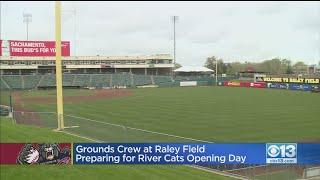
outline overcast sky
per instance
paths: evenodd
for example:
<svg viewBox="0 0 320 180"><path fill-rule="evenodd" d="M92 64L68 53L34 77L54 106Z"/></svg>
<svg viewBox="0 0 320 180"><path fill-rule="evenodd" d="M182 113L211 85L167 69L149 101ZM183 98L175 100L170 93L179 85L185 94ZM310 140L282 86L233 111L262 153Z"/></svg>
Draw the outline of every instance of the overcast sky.
<svg viewBox="0 0 320 180"><path fill-rule="evenodd" d="M206 58L212 55L223 58L226 62L237 61L260 61L276 57L287 58L295 61L302 60L309 64L316 64L320 59L320 2L62 2L63 32L63 40L71 41L71 55L139 55L162 54L173 54L173 24L170 17L174 15L179 16L179 20L176 26L177 54L177 62L183 65L203 65ZM23 22L23 13L32 13L32 21L29 27L29 40L54 40L54 2L1 2L1 39L10 40L26 40L26 26ZM71 12L76 9L76 13Z"/></svg>

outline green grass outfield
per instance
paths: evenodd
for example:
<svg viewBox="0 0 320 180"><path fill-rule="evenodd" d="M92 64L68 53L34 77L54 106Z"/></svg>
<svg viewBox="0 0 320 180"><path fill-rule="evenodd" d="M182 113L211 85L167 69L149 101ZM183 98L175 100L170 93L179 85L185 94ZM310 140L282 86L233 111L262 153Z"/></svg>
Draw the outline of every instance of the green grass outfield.
<svg viewBox="0 0 320 180"><path fill-rule="evenodd" d="M91 121L65 116L66 125L77 125L81 127L67 130L81 135L104 141L135 141L139 142L154 141L192 141L188 139L184 139L139 131L106 124L107 123L118 124L135 128L213 142L291 142L320 141L319 131L320 123L319 119L320 99L319 94L307 92L269 89L235 88L221 87L199 87L195 88L164 88L132 89L134 96L109 99L101 99L95 102L65 103L65 114L88 118L95 121ZM25 103L25 107L38 111L56 111L56 104L31 103ZM42 96L46 93L53 98L56 91L25 91L21 93L23 98ZM56 127L56 118L50 114L43 118L47 127ZM84 94L84 90L64 90L68 96Z"/></svg>
<svg viewBox="0 0 320 180"><path fill-rule="evenodd" d="M215 179L220 180L229 178L211 173L197 170L186 166L171 166L165 165L148 166L139 165L135 166L131 165L86 165L62 166L49 165L39 166L35 165L31 166L13 165L1 165L0 168L1 179L5 180L6 179L10 180L15 179L114 179L118 180L139 179L180 179L184 180L189 179L197 179L201 180L210 179ZM49 129L22 125L14 125L11 120L7 119L1 117L0 124L1 142L47 142L87 142L87 140L63 134L59 132L54 132Z"/></svg>
<svg viewBox="0 0 320 180"><path fill-rule="evenodd" d="M65 116L65 125L76 125L80 127L65 130L84 136L99 140L110 142L158 142L162 141L173 142L200 142L192 139L214 142L289 142L320 141L319 124L320 95L307 92L269 89L234 88L222 87L198 87L196 88L162 88L132 89L133 96L109 99L100 98L100 100L75 103L64 102L65 115L75 115L73 116ZM196 176L199 171L182 166L102 166L86 166L89 174L103 172L105 168L112 170L124 176L112 176L117 179L131 179L123 174L133 173L132 177L152 179L172 179L171 174L182 174L180 179L186 179L190 172ZM45 112L56 112L56 104L32 103L23 102L24 106L31 110ZM21 91L22 99L37 97L55 97L55 91ZM45 126L52 129L56 127L56 118L54 114L42 114L38 116L44 121ZM65 96L76 96L91 95L93 91L77 90L65 90ZM8 93L1 92L1 104L8 104ZM84 171L80 165L77 169L69 170L79 175ZM210 174L198 175L203 178L217 179ZM29 167L19 167L18 173L27 171ZM50 167L53 172L60 172L59 167ZM8 168L7 172L15 172L14 168ZM61 142L65 140L57 136L57 141ZM123 126L115 126L107 123L118 124ZM83 119L74 117L74 116L87 118ZM189 179L197 179L190 176Z"/></svg>

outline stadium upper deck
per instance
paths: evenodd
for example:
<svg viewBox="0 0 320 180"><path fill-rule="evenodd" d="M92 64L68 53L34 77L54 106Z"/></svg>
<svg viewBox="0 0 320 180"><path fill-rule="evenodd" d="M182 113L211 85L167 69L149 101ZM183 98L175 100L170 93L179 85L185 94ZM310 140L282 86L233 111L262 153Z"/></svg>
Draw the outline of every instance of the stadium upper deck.
<svg viewBox="0 0 320 180"><path fill-rule="evenodd" d="M66 73L114 73L129 72L135 74L165 75L170 74L173 67L174 67L171 55L165 54L155 54L157 55L141 56L68 56L62 57L63 61L63 72ZM55 72L55 57L36 56L32 57L27 56L0 56L0 73L3 74L46 74Z"/></svg>

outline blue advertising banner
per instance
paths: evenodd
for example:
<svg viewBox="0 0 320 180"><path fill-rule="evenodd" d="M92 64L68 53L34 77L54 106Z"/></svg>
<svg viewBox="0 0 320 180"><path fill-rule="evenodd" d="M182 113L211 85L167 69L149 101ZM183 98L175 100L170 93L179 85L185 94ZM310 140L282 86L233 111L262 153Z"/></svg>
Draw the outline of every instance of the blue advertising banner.
<svg viewBox="0 0 320 180"><path fill-rule="evenodd" d="M289 84L289 89L293 90L297 90L310 91L312 90L312 85L306 84Z"/></svg>
<svg viewBox="0 0 320 180"><path fill-rule="evenodd" d="M288 84L273 83L268 83L268 88L283 89L288 89Z"/></svg>
<svg viewBox="0 0 320 180"><path fill-rule="evenodd" d="M320 143L270 143L222 144L215 143L197 144L157 143L131 143L127 144L109 143L74 143L73 148L73 164L208 164L261 164L261 165L268 164L320 164Z"/></svg>

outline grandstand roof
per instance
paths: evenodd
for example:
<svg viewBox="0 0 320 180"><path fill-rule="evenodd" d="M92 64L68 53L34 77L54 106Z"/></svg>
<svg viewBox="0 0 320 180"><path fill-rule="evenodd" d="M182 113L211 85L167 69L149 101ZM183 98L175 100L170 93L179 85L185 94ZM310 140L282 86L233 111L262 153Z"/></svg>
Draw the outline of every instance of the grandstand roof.
<svg viewBox="0 0 320 180"><path fill-rule="evenodd" d="M208 68L200 66L184 66L179 68L175 70L173 71L175 72L214 72L214 71Z"/></svg>

